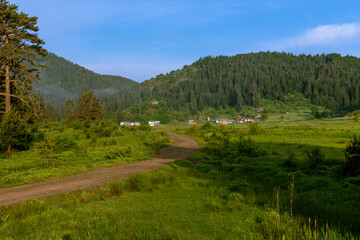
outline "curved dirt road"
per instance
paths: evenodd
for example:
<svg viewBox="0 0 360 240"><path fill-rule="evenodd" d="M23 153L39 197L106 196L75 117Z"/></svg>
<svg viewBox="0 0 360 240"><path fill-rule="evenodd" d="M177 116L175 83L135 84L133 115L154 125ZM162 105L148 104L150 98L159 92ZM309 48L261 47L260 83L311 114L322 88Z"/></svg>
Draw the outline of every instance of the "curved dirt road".
<svg viewBox="0 0 360 240"><path fill-rule="evenodd" d="M14 204L31 199L42 198L55 195L59 193L64 193L76 190L90 189L113 181L123 179L137 173L143 173L152 171L175 160L184 159L195 153L199 147L199 145L195 140L182 136L174 134L168 134L175 141L172 145L160 150L158 156L150 160L110 167L97 170L81 174L59 178L52 179L41 182L34 183L8 188L0 188L0 205L7 205Z"/></svg>

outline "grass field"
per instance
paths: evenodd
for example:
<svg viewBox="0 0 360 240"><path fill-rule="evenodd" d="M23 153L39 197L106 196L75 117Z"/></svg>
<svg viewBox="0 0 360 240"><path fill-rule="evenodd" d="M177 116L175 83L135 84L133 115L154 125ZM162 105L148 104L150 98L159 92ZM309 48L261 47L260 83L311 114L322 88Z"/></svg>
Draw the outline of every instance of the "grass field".
<svg viewBox="0 0 360 240"><path fill-rule="evenodd" d="M345 161L344 152L345 148L354 135L360 133L359 123L352 120L340 119L297 121L271 124L266 122L257 125L248 124L228 126L169 126L156 128L190 136L201 142L201 150L188 160L179 161L151 173L133 176L125 180L109 184L97 191L80 191L2 208L0 212L0 239L249 239L358 239L360 226L360 177L347 177L342 174L342 168ZM307 152L313 157L315 148L321 156L320 162L310 158ZM140 131L133 135L145 136ZM292 211L294 215L292 221L290 217ZM134 139L134 143L140 140Z"/></svg>
<svg viewBox="0 0 360 240"><path fill-rule="evenodd" d="M40 129L44 134L44 138L57 145L56 150L47 154L44 159L42 155L37 152L38 145L43 141L33 144L28 151L15 152L14 154L0 156L0 187L5 187L43 180L55 177L67 176L100 168L110 166L150 159L156 155L158 149L171 143L171 139L164 133L153 131L149 128L133 128L117 127L108 122L108 127L109 132L101 133L97 133L86 128L80 125L75 128L67 126L63 124L54 124Z"/></svg>

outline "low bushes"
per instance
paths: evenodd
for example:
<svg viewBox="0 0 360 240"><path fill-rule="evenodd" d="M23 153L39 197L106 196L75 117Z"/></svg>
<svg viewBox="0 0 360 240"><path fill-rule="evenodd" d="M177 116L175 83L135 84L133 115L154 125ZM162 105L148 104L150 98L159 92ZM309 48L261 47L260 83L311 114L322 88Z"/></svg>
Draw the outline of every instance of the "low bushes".
<svg viewBox="0 0 360 240"><path fill-rule="evenodd" d="M113 147L112 147L106 151L104 157L108 159L114 159L118 157L128 157L132 156L132 155L134 151L132 147L130 146L115 146Z"/></svg>
<svg viewBox="0 0 360 240"><path fill-rule="evenodd" d="M360 137L356 135L350 141L345 150L346 163L345 164L343 169L344 175L351 176L359 176L360 174Z"/></svg>

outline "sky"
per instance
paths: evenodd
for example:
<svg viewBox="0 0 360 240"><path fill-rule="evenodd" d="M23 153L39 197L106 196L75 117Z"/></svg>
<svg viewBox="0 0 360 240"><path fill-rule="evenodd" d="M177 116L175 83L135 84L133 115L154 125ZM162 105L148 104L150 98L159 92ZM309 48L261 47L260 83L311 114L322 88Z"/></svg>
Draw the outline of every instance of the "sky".
<svg viewBox="0 0 360 240"><path fill-rule="evenodd" d="M251 52L268 51L288 52L296 54L309 54L338 53L360 57L360 1L352 0L192 0L9 0L10 3L18 5L20 11L38 17L39 36L46 42L45 46L47 50L100 74L120 75L141 82L190 64L202 57L210 56L243 54Z"/></svg>

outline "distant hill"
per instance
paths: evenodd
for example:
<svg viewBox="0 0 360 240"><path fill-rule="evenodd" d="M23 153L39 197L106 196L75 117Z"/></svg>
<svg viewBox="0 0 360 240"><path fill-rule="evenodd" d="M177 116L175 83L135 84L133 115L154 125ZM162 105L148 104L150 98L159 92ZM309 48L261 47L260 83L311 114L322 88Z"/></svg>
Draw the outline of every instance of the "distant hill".
<svg viewBox="0 0 360 240"><path fill-rule="evenodd" d="M241 54L229 57L228 56L208 57L202 58L189 66L184 66L182 70L173 71L165 75L161 74L154 78L144 82L140 85L128 90L104 96L103 100L106 104L108 111L114 111L113 106L126 108L142 100L159 98L163 99L167 109L176 109L187 108L193 115L207 107L226 109L231 108L240 111L245 106L258 106L261 99L283 101L288 95L299 94L309 100L311 104L321 106L332 111L345 112L360 108L360 58L349 56L343 57L339 54L305 55L297 55L273 52L258 52L260 53Z"/></svg>
<svg viewBox="0 0 360 240"><path fill-rule="evenodd" d="M125 88L127 88L138 84L137 82L120 76L104 75L98 74L84 68L52 53L50 53L45 57L38 57L36 60L37 62L47 66L50 70L41 72L41 85L35 86L35 90L40 92L46 102L50 103L53 107L61 113L65 112L65 100L71 100L76 101L78 97L78 92L86 88L93 90L97 96L113 93Z"/></svg>

